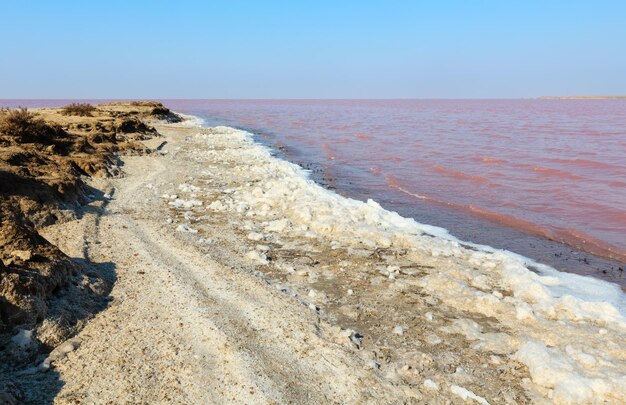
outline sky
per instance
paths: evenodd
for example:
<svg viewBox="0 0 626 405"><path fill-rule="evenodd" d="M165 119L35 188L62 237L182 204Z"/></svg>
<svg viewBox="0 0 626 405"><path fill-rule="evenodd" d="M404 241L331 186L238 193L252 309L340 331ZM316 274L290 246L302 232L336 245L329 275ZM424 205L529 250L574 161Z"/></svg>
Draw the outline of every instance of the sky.
<svg viewBox="0 0 626 405"><path fill-rule="evenodd" d="M437 1L324 1L185 1L133 0L81 1L26 1L0 0L0 98L521 98L549 95L626 95L626 1L441 0Z"/></svg>

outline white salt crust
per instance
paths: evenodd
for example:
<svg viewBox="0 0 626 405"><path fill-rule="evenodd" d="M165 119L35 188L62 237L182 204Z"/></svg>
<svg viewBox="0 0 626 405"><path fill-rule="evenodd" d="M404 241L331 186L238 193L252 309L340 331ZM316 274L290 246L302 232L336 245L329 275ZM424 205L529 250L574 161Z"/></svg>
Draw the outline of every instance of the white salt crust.
<svg viewBox="0 0 626 405"><path fill-rule="evenodd" d="M254 142L251 133L227 127L217 127L196 135L196 139L209 145L196 153L208 153L214 160L228 162L233 172L248 180L239 187L227 190L205 208L210 211L237 212L265 225L264 234L277 233L297 238L322 238L335 246L363 249L393 249L405 251L407 257L415 262L432 265L435 269L423 276L403 280L442 300L448 305L496 318L506 327L507 333L483 333L478 325L469 320L456 321L449 327L473 341L477 349L494 351L501 355L506 355L528 366L532 379L532 392L557 403L579 403L626 402L626 300L618 285L587 277L562 272L512 252L458 240L442 228L422 224L384 209L373 200L363 202L344 197L325 189L309 179L307 172L298 166L272 156L269 149ZM481 402L485 400L456 385L452 390L455 395ZM263 254L252 250L247 256L258 264L268 264ZM261 241L263 234L251 233L247 238ZM190 203L184 200L177 204L182 208ZM432 314L426 313L425 317L432 321ZM180 190L191 191L185 184ZM397 275L389 270L389 277Z"/></svg>

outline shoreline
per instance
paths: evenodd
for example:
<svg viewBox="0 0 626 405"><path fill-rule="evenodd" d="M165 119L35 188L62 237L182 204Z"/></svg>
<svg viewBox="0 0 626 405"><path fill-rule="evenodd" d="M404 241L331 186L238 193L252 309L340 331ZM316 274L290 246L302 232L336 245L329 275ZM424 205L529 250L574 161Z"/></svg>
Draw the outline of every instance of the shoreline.
<svg viewBox="0 0 626 405"><path fill-rule="evenodd" d="M438 237L464 245L471 246L491 252L496 250L517 256L530 265L544 268L558 273L569 274L582 279L580 280L588 279L595 280L608 285L616 285L617 283L604 281L590 275L581 275L574 273L565 271L561 271L522 255L503 249L494 248L488 245L473 243L475 242L461 240L451 235L448 229L428 224L420 223L411 218L400 218L414 222L421 230L426 229L430 230ZM274 158L275 152L272 148L256 141L257 135L235 127L222 127L228 130L245 133L250 142L262 148L267 148L267 154L270 158ZM277 157L277 159L289 165L295 166L296 170L303 171L300 175L308 179L310 176L314 178L313 173L296 163L293 163L288 160ZM201 129L211 130L215 128L203 126L203 119L195 116L186 116L186 118L191 118L194 125ZM327 192L352 201L350 197L339 194L335 188L331 189L326 187L322 184L316 182L315 186L319 187ZM369 204L369 200L376 206L380 205L376 202L367 198L367 201L359 200L353 200L362 204ZM391 215L397 215L395 212L391 211Z"/></svg>
<svg viewBox="0 0 626 405"><path fill-rule="evenodd" d="M261 212L266 212L271 219L272 215L271 212L276 209L279 213L285 212L285 209L290 210L286 207L289 207L289 204L282 206L286 208L280 208L283 200L282 196L278 201L273 202L279 205L272 208L271 202L271 197L263 197L264 194L281 194L280 187L279 185L278 191L274 191L277 184L281 184L286 181L284 178L280 178L280 175L273 175L276 171L285 170L289 173L291 169L297 172L302 170L298 167L295 167L290 163L282 161L277 161L278 167L271 171L265 170L263 173L267 176L272 177L277 176L281 180L276 179L274 182L270 180L268 185L264 187L262 186L258 187L263 190L261 194L257 194L254 198L255 191L252 191L253 196L248 195L246 198L246 191L240 191L244 194L242 197L244 202L244 206L249 208L245 209L252 211L253 209L250 202L253 202L260 198L262 202L261 207L265 207L265 204L271 204L266 208L261 208ZM595 279L590 279L586 277L581 277L573 275L569 275L566 273L556 274L543 266L536 263L531 262L530 267L535 266L539 267L534 269L526 274L532 279L534 277L531 273L538 271L541 272L541 270L545 271L544 276L548 282L543 286L548 286L552 283L553 286L560 284L551 277L562 277L565 279L574 280L578 280L582 282L589 282L583 288L586 292L580 292L584 295L592 292L587 290L587 287L590 287L590 285L595 284ZM450 294L450 291L446 291L443 295L448 294L449 303L453 302L455 306L459 306L464 307L473 311L477 310L476 304L480 307L480 303L475 302L474 305L469 305L464 301L468 299L467 295L461 292L463 290L457 290L452 294ZM532 301L538 299L537 297L531 298L532 294L529 296L529 291L536 287L531 287L531 285L527 284L528 279L524 281L516 280L511 286L510 284L508 288L513 287L513 296L517 297L521 297L526 296L526 299L530 299ZM418 224L421 231L428 228L428 232L432 232L437 237L442 237L447 240L442 241L446 245L449 243L456 243L453 238L450 237L445 230L438 229L434 227L431 227L426 225ZM241 131L225 129L223 130L227 132L228 141L224 141L229 145L233 142L231 138L238 136L243 137L242 141L245 145L247 141L251 143L255 146L251 146L251 148L264 149L258 145L254 145L252 140L248 140L253 135L249 134L240 135ZM258 154L254 154L255 158L253 160L262 162L266 159L269 160L273 159L269 151L257 150ZM451 275L433 275L433 281L438 279L439 277L443 277L443 279L440 279L439 283L443 283L441 286L448 290L451 286L449 280L445 279ZM560 290L557 294L557 296L560 296L566 301L570 300L571 296L569 298L563 289L565 286L563 285L569 282L561 280L562 285L554 287L558 290L556 291ZM624 310L624 305L623 296L620 290L618 288L614 290L618 305L622 312ZM321 224L319 229L315 229L315 231L327 232L331 232L335 238L331 243L336 243L337 235L334 231L328 231L327 226L336 227L341 225L327 225ZM520 306L522 307L517 307L516 311L517 311L513 318L518 321L522 319L527 319L524 314L524 310L520 310L523 306L525 309L525 305ZM356 205L354 209L358 210L357 207L370 206L373 204L374 210L376 213L380 209L376 203L367 203L355 202ZM468 243L470 251L477 249L479 250L484 249L487 251L487 254L493 254L494 252L489 250L489 248ZM609 292L602 290L597 292L599 293L598 297L601 301L607 297L606 293ZM539 302L535 302L535 304L530 304L540 311L544 310L547 308L538 309L545 305ZM431 282L422 281L419 285L428 289L431 288ZM554 315L553 311L555 307L551 309L548 308L545 314L549 317L553 317ZM446 255L443 251L437 251L436 256L434 251L430 251L430 255L434 255L434 257L439 257L441 254ZM399 218L394 216L394 214L391 214L393 218L392 223L396 221L404 222L406 219ZM483 309L485 315L490 316L496 315L488 309ZM333 197L332 196L331 201L344 201L346 200L342 197L337 196L337 198ZM608 287L607 290L611 289L610 285L603 284L603 282L599 282L598 286L602 286L602 288ZM315 224L315 222L311 222L305 218L305 223L307 224L307 228ZM231 201L236 198L228 196L226 201L228 201L229 206L234 203ZM237 205L233 207L231 205L230 209L226 209L226 211L232 213L233 208L236 211L238 210ZM600 316L600 313L596 313L590 316L589 320L596 317L606 315L606 313ZM584 314L583 316L579 311L575 317L579 321L581 318L581 314L584 319ZM480 298L478 302L482 301L484 299L482 293L476 292ZM218 203L216 207L218 211L222 210L222 203ZM518 285L522 289L516 291L515 283L522 281ZM460 302L456 296L458 294L465 295ZM323 200L322 196L316 194L315 200ZM350 234L351 239L358 236L354 234L354 230L352 230ZM566 311L572 311L572 314L578 312L573 307ZM474 266L478 265L477 264L476 259L470 259ZM516 257L518 260L522 260L522 262L527 262L525 258ZM622 324L622 326L618 326L618 329L624 328L623 327L622 321L618 321L618 324ZM238 143L237 150L245 147ZM416 225L410 220L408 220L410 224L409 227ZM477 254L473 252L470 253L470 257L474 257ZM388 271L386 272L390 278L394 275ZM302 219L298 213L291 213L296 216L296 218L300 217ZM300 184L301 180L295 179L296 184ZM537 316L542 317L538 313L530 316L532 317ZM305 185L301 186L308 190L309 185ZM313 187L322 188L315 184L310 185ZM323 193L329 193L333 194L335 193L324 190ZM336 246L346 242L339 240L339 242ZM610 308L604 308L605 311L611 312ZM334 206L332 202L328 202L329 206ZM289 194L284 195L289 201ZM340 207L343 203L336 202ZM503 274L503 276L510 277L510 275ZM342 214L339 214L338 219L342 217ZM617 319L623 318L620 314ZM514 325L509 325L510 328L514 328ZM305 231L304 235L307 237L306 234L309 231ZM381 243L379 242L375 242L375 245ZM518 273L517 278L522 275ZM485 288L483 287L479 287L479 290ZM237 159L237 157L232 157L232 159ZM369 235L368 230L365 235ZM256 235L254 235L253 239L256 239ZM509 271L513 269L511 268L506 270ZM292 222L294 220L292 216L291 218ZM434 266L437 268L442 268L438 266ZM551 341L552 345L554 344L554 341ZM464 242L459 245L463 246ZM488 301L492 300L491 296ZM246 156L245 153L245 148L244 151L244 156ZM246 162L245 166L249 166ZM288 190L291 186L287 186ZM486 272L484 275L488 277ZM433 291L437 291L436 287ZM438 293L442 293L441 289ZM560 306L564 303L556 305ZM309 215L310 214L306 214L305 217ZM366 238L366 245L368 244ZM479 259L478 263L479 261L485 259ZM529 266L528 263L524 265ZM533 362L529 360L530 364ZM218 146L219 149L223 148ZM245 170L251 170L249 168ZM380 219L376 220L380 222ZM386 241L382 243L388 243ZM423 258L419 259L423 261ZM548 281L549 278L552 281ZM551 299L547 300L551 302ZM554 340L554 337L550 338ZM531 374L532 372L532 366L531 368ZM261 163L262 165L266 163ZM519 355L522 357L524 355ZM297 175L301 176L302 174ZM250 238L250 235L247 236ZM532 358L532 355L529 356ZM306 192L302 191L306 194ZM271 224L271 220L269 223ZM391 238L393 239L393 235ZM263 178L263 176L260 177ZM286 183L289 184L289 182ZM383 215L389 215L388 214ZM448 261L445 262L448 263ZM615 285L612 286L615 287ZM441 296L438 297L441 298ZM589 298L589 296L586 297ZM577 308L580 309L580 307ZM563 321L563 319L560 320ZM529 351L532 352L532 350Z"/></svg>
<svg viewBox="0 0 626 405"><path fill-rule="evenodd" d="M551 237L549 231L538 228L534 231L524 228L520 228L494 220L490 215L481 215L480 210L465 210L447 203L432 200L424 201L415 201L416 206L436 213L423 212L393 201L386 201L382 205L422 223L443 223L435 225L444 228L461 239L474 241L478 243L516 252L522 255L555 268L559 271L590 277L617 284L626 292L625 261L621 260L621 256L615 257L614 251L609 248L600 248L581 246L581 240L575 239L570 243L557 237ZM234 126L234 128L252 133L256 141L271 149L273 154L281 158L294 163L310 171L312 178L322 186L343 196L364 201L372 196L370 190L361 190L354 187L350 181L332 173L329 168L312 162L304 156L280 142L270 133L256 132L251 128ZM468 222L473 229L489 229L482 234L466 230ZM408 194L403 190L399 190L398 201ZM454 217L455 221L446 221L446 217ZM525 222L520 219L514 219L521 223ZM384 197L378 194L375 199ZM492 234L498 237L488 237Z"/></svg>
<svg viewBox="0 0 626 405"><path fill-rule="evenodd" d="M560 270L583 275L590 275L603 280L619 284L626 290L626 275L623 271L626 267L626 248L614 240L599 238L591 233L587 234L584 227L570 229L562 224L558 226L538 221L532 222L524 215L507 216L501 212L461 203L452 203L443 198L432 198L427 201L421 199L411 202L406 199L416 196L401 186L397 187L390 183L389 196L378 195L376 199L383 201L386 197L405 201L409 207L401 207L391 200L390 207L395 211L402 211L403 215L415 218L420 222L435 224L450 230L464 240L477 240L481 243L517 252L539 261L543 261ZM337 177L333 179L343 186L340 191L345 195L365 199L369 198L370 190L352 189L349 176L342 178L337 168L324 167L325 172ZM258 139L265 137L264 141L280 145L277 135L269 131L259 131L243 126L234 126L258 134ZM60 105L70 100L24 100L27 105L55 104ZM498 235L491 238L476 231L465 231L469 228L480 229L481 219L488 229L485 233ZM172 103L184 109L192 105L183 100L172 100ZM411 205L436 213L441 211L441 215L420 212L417 208L411 209ZM312 163L305 155L291 161ZM0 105L16 105L17 101L0 100ZM465 221L475 222L468 227ZM448 219L457 218L456 222ZM502 231L509 228L511 232Z"/></svg>
<svg viewBox="0 0 626 405"><path fill-rule="evenodd" d="M189 120L181 124L153 123L160 136L142 143L157 153L141 156L121 156L126 177L93 179L88 182L103 195L85 207L82 217L43 228L43 235L70 257L101 264L112 263L115 276L107 308L92 317L75 337L55 348L50 370L21 375L35 392L44 392L58 403L107 401L121 398L138 402L201 402L222 401L266 403L278 402L317 403L330 401L392 403L407 401L438 404L446 399L496 403L625 401L626 331L622 291L616 286L594 279L556 271L521 256L456 239L441 228L420 224L383 209L374 201L363 202L345 198L314 183L302 168L272 156L269 149L253 141L252 134L226 127L204 128Z"/></svg>
<svg viewBox="0 0 626 405"><path fill-rule="evenodd" d="M257 215L262 215L262 219L266 216L273 218L278 212L278 217L287 212L291 212L291 216L287 216L292 224L290 229L295 228L298 219L305 221L306 229L302 231L305 238L311 238L315 239L315 234L318 232L324 233L328 232L328 227L332 228L337 226L341 227L341 224L332 225L323 223L321 224L316 224L314 219L312 220L306 219L314 213L307 213L309 208L314 209L306 205L307 204L299 201L299 204L305 204L305 214L299 213L296 211L289 211L289 203L285 203L283 199L286 198L286 201L295 201L290 196L290 191L281 191L282 186L287 180L279 176L281 171L287 171L287 175L293 171L302 173L296 175L295 184L291 185L287 181L286 189L282 189L294 191L293 186L297 189L300 185L306 190L310 187L322 189L317 184L309 184L309 180L301 180L297 179L304 174L300 168L290 163L283 161L273 161L270 152L259 145L254 143L251 139L252 135L243 133L240 131L226 128L208 129L205 128L200 131L210 134L204 135L202 139L206 139L207 142L212 143L211 136L216 135L228 138L221 144L217 140L216 148L227 156L213 157L218 162L222 161L229 162L226 166L231 166L234 159L236 165L244 165L246 173L256 166L248 163L249 159L256 162L260 160L259 166L268 165L273 166L266 161L275 162L278 166L270 170L261 168L261 173L265 173L264 175L254 174L254 169L250 175L254 182L262 181L254 190L247 192L245 189L249 186L243 186L243 190L238 191L230 189L224 190L226 200L216 199L208 206L215 214L221 212L227 212L231 214L234 212L247 212L246 216L250 216L253 218ZM565 273L556 273L545 266L532 262L529 263L527 259L515 255L509 256L509 252L505 252L505 256L504 260L514 260L511 264L514 267L519 265L519 263L525 263L531 270L526 270L525 276L518 272L515 277L522 277L522 279L510 279L511 275L502 274L513 284L508 284L509 288L513 288L512 297L521 298L523 302L526 299L530 300L532 309L530 311L529 318L526 317L527 304L516 306L516 314L512 318L517 321L533 319L536 317L542 318L541 312L546 311L543 316L548 316L548 319L555 316L554 310L558 307L563 309L569 307L562 315L556 315L562 322L566 319L577 319L577 322L588 316L588 321L592 322L596 322L599 317L605 317L614 310L602 304L597 308L604 308L597 312L591 308L589 303L583 304L581 300L579 304L574 304L578 299L568 295L566 289L571 288L574 290L581 286L577 282L583 282L585 285L577 292L587 299L597 293L596 299L603 301L607 298L608 289L613 288L617 307L624 311L624 300L621 290L614 285L610 285L600 281L586 277L582 277ZM427 232L433 233L435 238L443 238L442 244L445 246L452 244L453 255L458 253L457 248L465 249L469 249L469 256L475 258L469 259L475 267L480 261L485 259L478 259L477 263L475 257L477 252L484 251L488 255L498 254L490 248L469 243L461 242L456 242L455 238L450 237L445 230L439 229L435 227L431 227L426 225L417 224L422 233L426 228ZM257 244L257 249L250 251L246 256L250 256L251 260L256 261L262 266L268 265L280 267L274 254L273 248L262 245L260 249ZM552 294L556 293L556 297L562 297L557 299L558 305L551 297L542 303L541 300L537 301L538 296L534 296L529 290L535 289L540 286L537 283L533 288L532 283L528 284L529 280L523 278L527 277L531 279L536 278L535 272L540 272L540 277L535 281L544 280L539 283L544 285L539 289L544 291L540 294L546 293L545 287L552 288L556 288ZM340 208L348 200L337 195L329 191L324 190L321 195L313 191L306 191L305 194L309 192L314 193L316 204L322 199L321 205L327 204L330 208L336 201ZM469 298L467 294L458 289L452 294L448 291L442 295L447 295L448 304L453 303L453 305L468 309L476 310L475 304L470 306L465 300ZM451 275L440 275L445 278L435 281L441 276L432 274L432 279L429 281L422 280L418 285L423 288L430 289L436 292L437 288L432 289L431 283L437 284L443 281L442 288L445 284L444 290L439 290L438 293L439 294L451 287L448 280L444 280ZM269 240L263 234L256 231L254 225L248 224L245 229L253 231L247 234L242 235L253 241L259 241L267 243ZM331 242L331 251L341 249L343 243L351 243L338 238L338 234L334 233L332 237L328 236L327 243ZM381 242L386 247L389 241L383 238L383 242L374 240L368 242L368 238L358 241L359 249L367 248L367 246L380 246ZM391 223L396 223L398 220L406 226L413 227L415 224L412 220L408 220L396 216L392 213L384 213L383 216L391 215ZM375 203L371 203L353 202L359 207L363 207L368 206L367 210L373 209L374 212L380 212L381 208ZM436 258L442 256L446 257L445 249L442 251L440 247L435 249L426 254ZM623 316L616 312L612 313L617 317L615 319L618 330L624 329ZM383 276L386 274L389 279L395 280L401 277L402 272L394 276L393 271L385 270ZM502 321L504 321L490 309L481 308L478 312L487 311L483 313L488 316L495 316ZM528 349L529 353L526 359L527 363L531 368L532 373L533 355L533 350ZM487 298L482 293L475 292L469 295L479 294L477 298L480 302L479 307L485 305L484 299ZM279 206L272 208L271 204L272 198L271 194L278 194L283 195L276 201L272 201ZM580 310L584 307L591 310L593 314L584 315ZM327 193L333 194L337 197L328 197L332 199L326 203L323 202ZM260 203L261 214L255 212L254 207L254 203ZM359 239L359 233L354 234L354 229L351 228L350 239L356 238ZM242 202L238 204L235 197L239 192L242 193ZM242 153L238 156L229 154L228 147L234 148L235 153ZM188 225L191 230L195 230L193 223L193 213L190 218L191 223ZM265 225L266 229L273 228L273 221L263 222L271 225ZM593 284L600 288L600 291L592 292L591 288ZM264 176L269 176L268 184L263 185ZM514 271L508 267L507 271L517 272L522 269L518 268ZM492 293L487 301L492 301L494 296ZM392 240L391 245L395 244L394 236L390 236ZM508 327L513 328L515 326L507 322ZM458 294L465 296L459 301ZM250 145L249 148L255 151L249 151L245 145ZM520 358L525 356L525 354L517 354ZM190 185L192 192L196 186ZM282 222L281 225L277 228L284 228ZM220 135L220 131L224 131L224 135ZM336 215L334 207L332 215ZM366 231L366 235L370 235L370 231ZM418 260L423 263L423 257ZM551 341L551 346L554 345L554 340ZM445 259L449 266L450 265L448 259ZM337 219L342 218L340 213ZM244 207L248 207L242 211L240 210ZM266 258L272 256L270 261ZM560 279L560 281L556 281L555 277ZM239 159L244 159L245 164ZM281 204L287 204L280 208ZM427 236L428 240L433 236ZM436 268L442 268L439 266L433 266ZM239 144L235 141L240 139ZM484 274L487 278L489 273ZM302 205L295 206L302 208ZM193 192L192 197L196 197ZM411 225L406 225L407 221ZM289 273L289 269L286 269L287 273ZM554 335L550 339L555 339ZM497 299L498 294L494 295ZM381 220L379 216L377 221ZM502 280L496 283L500 284ZM559 318L562 316L565 316L565 318ZM492 267L489 272L493 271ZM279 174L275 174L278 170ZM619 336L622 332L618 332ZM560 395L564 395L563 391ZM479 288L484 290L484 287ZM532 348L537 350L537 347ZM354 208L358 210L361 208ZM570 307L572 303L574 306ZM312 231L313 235L310 234ZM271 178L276 177L276 179ZM574 316L574 318L569 317Z"/></svg>

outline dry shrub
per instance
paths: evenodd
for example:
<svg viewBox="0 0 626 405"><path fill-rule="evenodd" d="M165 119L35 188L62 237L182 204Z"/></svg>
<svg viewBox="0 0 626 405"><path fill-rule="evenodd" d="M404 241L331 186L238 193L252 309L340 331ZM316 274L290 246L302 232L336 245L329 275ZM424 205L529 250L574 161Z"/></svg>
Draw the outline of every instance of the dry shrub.
<svg viewBox="0 0 626 405"><path fill-rule="evenodd" d="M26 108L19 108L12 110L4 110L0 112L0 133L10 137L19 142L36 142L47 143L57 136L62 130L56 127L52 127L36 114L31 112Z"/></svg>
<svg viewBox="0 0 626 405"><path fill-rule="evenodd" d="M93 111L96 109L93 105L86 103L71 103L63 108L62 114L66 115L87 116L92 116Z"/></svg>

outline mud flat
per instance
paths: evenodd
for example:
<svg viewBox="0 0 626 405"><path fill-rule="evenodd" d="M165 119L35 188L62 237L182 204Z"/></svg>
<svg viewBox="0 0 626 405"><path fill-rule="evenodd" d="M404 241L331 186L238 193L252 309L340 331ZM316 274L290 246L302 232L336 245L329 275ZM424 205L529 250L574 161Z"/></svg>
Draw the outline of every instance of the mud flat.
<svg viewBox="0 0 626 405"><path fill-rule="evenodd" d="M122 157L124 178L107 177L90 179L89 186L108 197L89 203L80 218L43 227L40 233L66 256L95 263L110 263L113 278L106 308L90 318L75 336L55 347L44 368L36 363L23 371L31 383L22 393L26 400L48 399L57 403L158 402L193 403L623 403L626 399L626 326L623 292L614 284L561 272L512 253L454 239L443 229L420 224L380 208L374 201L361 202L344 198L313 183L302 168L275 157L246 132L226 127L204 128L190 116L184 123L153 125L160 137L142 141L155 154Z"/></svg>

